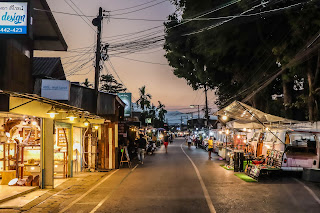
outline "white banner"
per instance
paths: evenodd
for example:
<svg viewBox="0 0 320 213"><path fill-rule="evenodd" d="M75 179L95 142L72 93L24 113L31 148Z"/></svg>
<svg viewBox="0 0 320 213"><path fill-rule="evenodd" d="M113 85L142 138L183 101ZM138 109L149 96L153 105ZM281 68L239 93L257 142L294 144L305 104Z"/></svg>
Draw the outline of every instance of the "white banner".
<svg viewBox="0 0 320 213"><path fill-rule="evenodd" d="M69 100L70 96L70 82L65 80L50 80L44 79L42 80L41 91L41 96L47 98L54 100Z"/></svg>

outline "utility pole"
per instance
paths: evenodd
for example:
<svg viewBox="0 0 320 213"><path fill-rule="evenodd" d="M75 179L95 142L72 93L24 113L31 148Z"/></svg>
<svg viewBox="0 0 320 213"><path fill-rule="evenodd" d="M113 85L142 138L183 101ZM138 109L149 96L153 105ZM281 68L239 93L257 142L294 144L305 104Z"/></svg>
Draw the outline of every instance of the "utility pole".
<svg viewBox="0 0 320 213"><path fill-rule="evenodd" d="M96 54L95 73L95 81L94 88L96 97L95 104L96 105L95 109L98 114L98 104L99 86L100 71L101 51L101 34L103 15L102 13L103 11L101 7L99 9L99 15L95 18L93 19L92 24L97 27L97 37Z"/></svg>

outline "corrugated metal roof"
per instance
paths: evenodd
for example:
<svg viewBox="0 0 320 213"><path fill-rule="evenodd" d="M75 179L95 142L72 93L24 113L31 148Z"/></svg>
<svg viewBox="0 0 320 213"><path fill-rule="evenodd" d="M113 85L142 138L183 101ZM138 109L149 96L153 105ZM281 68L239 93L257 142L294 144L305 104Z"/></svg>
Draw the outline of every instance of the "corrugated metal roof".
<svg viewBox="0 0 320 213"><path fill-rule="evenodd" d="M58 57L34 57L33 60L33 66L32 75L35 76L42 77L46 77L60 79L66 79L65 76L61 61L62 60Z"/></svg>

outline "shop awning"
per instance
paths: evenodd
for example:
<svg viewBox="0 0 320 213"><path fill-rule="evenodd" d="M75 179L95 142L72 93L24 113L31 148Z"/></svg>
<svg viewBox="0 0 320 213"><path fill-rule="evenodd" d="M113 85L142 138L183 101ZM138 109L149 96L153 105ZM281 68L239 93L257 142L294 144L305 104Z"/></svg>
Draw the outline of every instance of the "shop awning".
<svg viewBox="0 0 320 213"><path fill-rule="evenodd" d="M226 116L230 119L231 118L243 122L274 123L278 122L279 123L298 123L298 121L296 121L269 114L261 111L255 108L243 103L238 101L234 101L233 103L215 113L215 115L222 117L222 116Z"/></svg>
<svg viewBox="0 0 320 213"><path fill-rule="evenodd" d="M0 111L14 112L14 110L15 110L31 103L35 101L35 102L39 102L43 104L47 104L49 107L54 106L55 108L59 108L74 111L90 119L96 119L103 120L105 119L101 117L91 113L83 109L53 100L39 96L35 94L18 93L16 92L6 91L0 90L0 95L2 95L0 107ZM27 101L23 101L20 105L10 106L9 101L4 100L4 97L8 97L8 98L12 97L29 100Z"/></svg>

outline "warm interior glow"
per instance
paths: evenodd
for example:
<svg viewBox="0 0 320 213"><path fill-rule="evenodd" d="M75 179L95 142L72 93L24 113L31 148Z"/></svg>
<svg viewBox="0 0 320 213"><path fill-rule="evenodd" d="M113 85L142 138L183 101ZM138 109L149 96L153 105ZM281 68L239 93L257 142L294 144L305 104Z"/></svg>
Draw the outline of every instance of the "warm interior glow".
<svg viewBox="0 0 320 213"><path fill-rule="evenodd" d="M55 116L55 114L53 113L48 114L50 115L50 118L54 118Z"/></svg>
<svg viewBox="0 0 320 213"><path fill-rule="evenodd" d="M97 126L93 127L97 130L98 130L99 126Z"/></svg>
<svg viewBox="0 0 320 213"><path fill-rule="evenodd" d="M228 118L225 114L223 117L222 115L222 120L224 120L224 121L228 119Z"/></svg>

